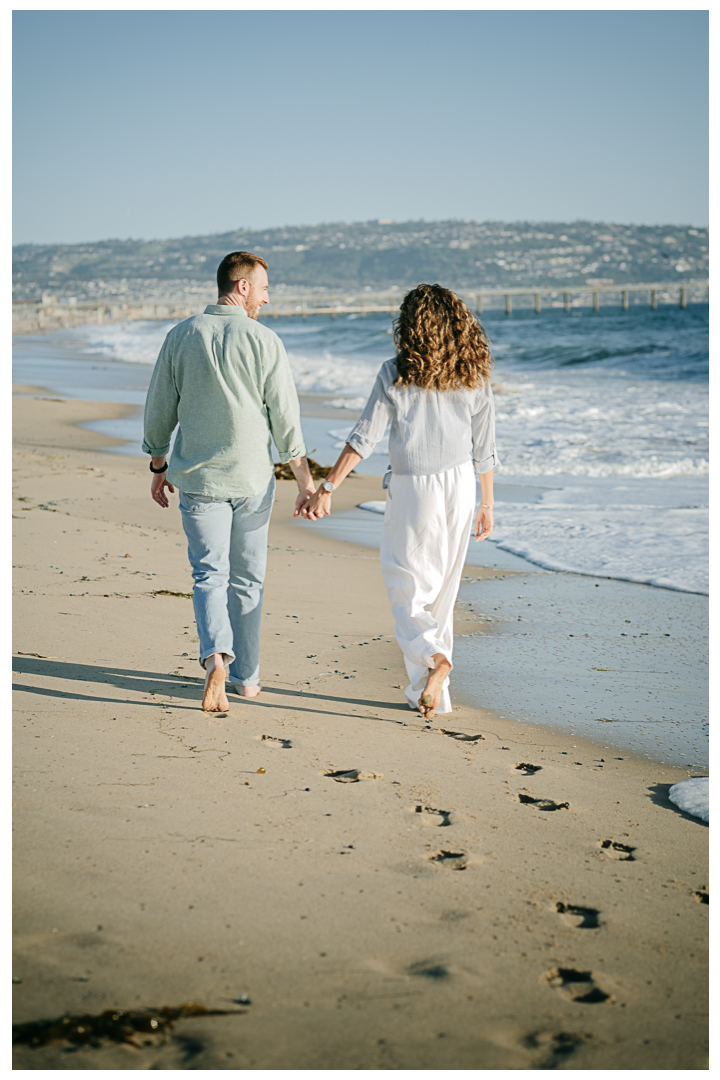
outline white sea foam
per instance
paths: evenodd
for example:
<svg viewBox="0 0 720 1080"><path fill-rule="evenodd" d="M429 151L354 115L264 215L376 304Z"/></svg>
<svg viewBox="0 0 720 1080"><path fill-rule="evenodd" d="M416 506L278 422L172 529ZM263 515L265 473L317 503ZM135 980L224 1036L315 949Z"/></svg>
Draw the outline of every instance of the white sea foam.
<svg viewBox="0 0 720 1080"><path fill-rule="evenodd" d="M669 800L681 810L709 824L709 777L693 777L672 786L668 793Z"/></svg>
<svg viewBox="0 0 720 1080"><path fill-rule="evenodd" d="M504 503L496 511L497 523L492 537L498 546L545 568L626 580L668 588L700 593L708 593L707 551L708 547L708 508L604 507L544 507L542 503L529 505Z"/></svg>
<svg viewBox="0 0 720 1080"><path fill-rule="evenodd" d="M597 477L643 477L704 476L708 474L707 390L703 385L601 377L585 372L568 377L567 372L549 371L532 383L501 375L496 396L496 418L498 446L504 475L567 475Z"/></svg>
<svg viewBox="0 0 720 1080"><path fill-rule="evenodd" d="M288 354L296 385L300 392L331 393L363 393L362 406L371 389L380 365L375 359L348 358L330 351L324 352L320 355L306 354L301 355L291 350Z"/></svg>
<svg viewBox="0 0 720 1080"><path fill-rule="evenodd" d="M136 364L154 365L163 342L170 329L177 324L177 320L158 322L140 321L134 322L110 324L104 326L90 325L76 328L72 334L81 338L84 343L83 352L104 356L113 360Z"/></svg>
<svg viewBox="0 0 720 1080"><path fill-rule="evenodd" d="M358 504L358 508L370 512L384 515L386 507L386 502L383 500L371 500Z"/></svg>

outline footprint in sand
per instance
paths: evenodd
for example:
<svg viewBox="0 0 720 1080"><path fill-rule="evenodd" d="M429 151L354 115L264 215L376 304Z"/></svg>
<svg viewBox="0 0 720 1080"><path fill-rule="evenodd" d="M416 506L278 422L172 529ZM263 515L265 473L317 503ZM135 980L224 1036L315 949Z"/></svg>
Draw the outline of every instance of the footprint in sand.
<svg viewBox="0 0 720 1080"><path fill-rule="evenodd" d="M564 917L564 921L569 925L575 928L598 928L600 911L596 909L579 905L567 904L560 902L556 902L555 910Z"/></svg>
<svg viewBox="0 0 720 1080"><path fill-rule="evenodd" d="M414 813L420 816L420 822L423 826L436 827L443 827L451 825L450 812L418 804L414 808Z"/></svg>
<svg viewBox="0 0 720 1080"><path fill-rule="evenodd" d="M514 766L514 769L520 771L524 775L529 776L533 775L542 769L542 767L529 763L519 763Z"/></svg>
<svg viewBox="0 0 720 1080"><path fill-rule="evenodd" d="M709 905L709 890L707 886L702 886L700 890L695 890L692 894L696 901L705 905Z"/></svg>
<svg viewBox="0 0 720 1080"><path fill-rule="evenodd" d="M622 861L634 861L634 852L636 848L620 842L607 839L600 841L600 848L605 855L610 858Z"/></svg>
<svg viewBox="0 0 720 1080"><path fill-rule="evenodd" d="M462 852L454 852L446 850L442 850L428 856L428 860L432 862L437 866L447 869L454 870L466 870L469 861L467 854Z"/></svg>
<svg viewBox="0 0 720 1080"><path fill-rule="evenodd" d="M611 995L603 991L597 984L592 971L583 971L572 968L556 967L542 975L542 981L558 992L567 1000L577 1003L592 1004L605 1002L611 1000Z"/></svg>
<svg viewBox="0 0 720 1080"><path fill-rule="evenodd" d="M441 980L449 977L450 973L445 965L429 960L424 960L410 965L406 970L408 975L422 977L434 980Z"/></svg>
<svg viewBox="0 0 720 1080"><path fill-rule="evenodd" d="M558 803L548 799L539 799L519 792L515 800L525 805L533 805L539 810L547 812L555 811L563 809L570 809L569 802Z"/></svg>
<svg viewBox="0 0 720 1080"><path fill-rule="evenodd" d="M557 1068L560 1063L585 1043L593 1037L588 1033L577 1034L570 1032L536 1032L525 1037L522 1042L527 1049L533 1051L539 1051L543 1056L543 1060L539 1064L539 1068L552 1069Z"/></svg>
<svg viewBox="0 0 720 1080"><path fill-rule="evenodd" d="M382 778L382 774L366 771L362 771L355 769L349 770L325 770L322 775L341 783L355 783L361 780L378 779Z"/></svg>
<svg viewBox="0 0 720 1080"><path fill-rule="evenodd" d="M263 734L263 735L255 737L260 741L266 742L269 746L273 746L286 749L292 748L292 744L291 740L273 736Z"/></svg>
<svg viewBox="0 0 720 1080"><path fill-rule="evenodd" d="M461 742L473 743L484 739L484 735L480 734L472 735L460 732L457 732L444 729L439 729L442 734Z"/></svg>

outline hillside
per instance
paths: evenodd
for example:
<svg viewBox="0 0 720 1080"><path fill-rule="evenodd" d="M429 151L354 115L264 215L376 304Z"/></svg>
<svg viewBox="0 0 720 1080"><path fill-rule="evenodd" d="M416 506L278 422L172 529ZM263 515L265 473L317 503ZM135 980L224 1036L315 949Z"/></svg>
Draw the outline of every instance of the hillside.
<svg viewBox="0 0 720 1080"><path fill-rule="evenodd" d="M13 250L13 299L33 299L50 290L60 299L75 296L79 301L112 296L132 297L191 296L211 288L217 264L228 251L244 249L260 253L270 264L272 286L282 290L342 290L407 288L421 281L438 281L458 289L500 286L607 284L704 280L708 272L708 230L677 226L633 226L591 222L514 224L455 220L442 222L387 222L343 223L253 231L240 229L222 234L166 240L115 240L73 245L17 245Z"/></svg>

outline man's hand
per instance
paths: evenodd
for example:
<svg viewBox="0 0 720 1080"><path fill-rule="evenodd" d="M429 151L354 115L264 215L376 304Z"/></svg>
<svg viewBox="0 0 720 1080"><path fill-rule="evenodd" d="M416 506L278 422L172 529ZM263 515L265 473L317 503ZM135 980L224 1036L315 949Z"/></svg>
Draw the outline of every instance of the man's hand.
<svg viewBox="0 0 720 1080"><path fill-rule="evenodd" d="M301 490L296 500L294 512L294 517L300 516L306 503L310 500L315 493L314 485L313 487Z"/></svg>
<svg viewBox="0 0 720 1080"><path fill-rule="evenodd" d="M481 506L479 506L475 517L474 534L476 541L482 541L491 534L494 522L493 509Z"/></svg>
<svg viewBox="0 0 720 1080"><path fill-rule="evenodd" d="M158 474L153 474L151 486L151 496L161 507L165 508L169 507L169 501L165 492L166 487L171 493L175 493L175 488L167 481L165 472Z"/></svg>
<svg viewBox="0 0 720 1080"><path fill-rule="evenodd" d="M326 515L330 517L331 511L331 493L321 488L305 504L302 511L302 516L309 520L314 521L320 519Z"/></svg>
<svg viewBox="0 0 720 1080"><path fill-rule="evenodd" d="M315 486L311 474L307 457L303 457L290 460L288 463L293 472L299 488L299 494L296 500L294 512L294 517L300 516L301 512L308 501L315 493Z"/></svg>

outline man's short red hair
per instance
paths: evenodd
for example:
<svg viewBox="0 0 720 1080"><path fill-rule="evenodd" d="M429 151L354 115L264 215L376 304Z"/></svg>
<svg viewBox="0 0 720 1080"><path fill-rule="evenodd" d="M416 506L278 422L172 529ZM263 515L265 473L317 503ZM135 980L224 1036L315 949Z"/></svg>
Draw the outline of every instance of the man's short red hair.
<svg viewBox="0 0 720 1080"><path fill-rule="evenodd" d="M224 258L217 269L217 276L218 292L220 296L227 295L231 292L236 281L244 279L251 279L257 266L262 266L267 272L268 264L262 257L245 251L228 253Z"/></svg>

